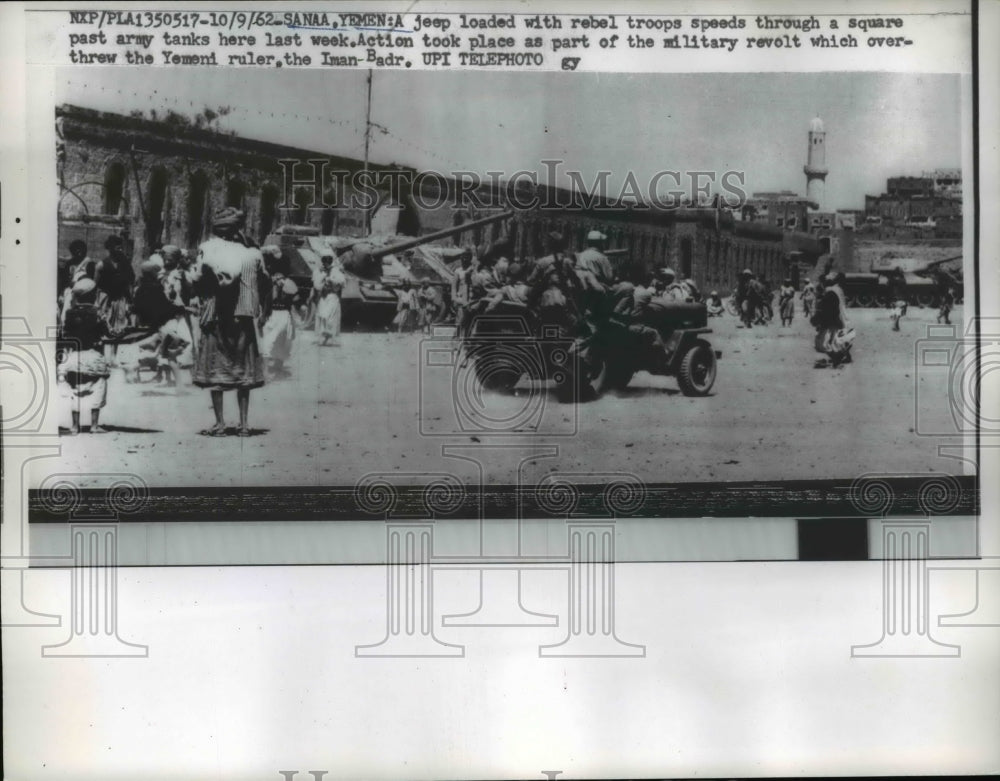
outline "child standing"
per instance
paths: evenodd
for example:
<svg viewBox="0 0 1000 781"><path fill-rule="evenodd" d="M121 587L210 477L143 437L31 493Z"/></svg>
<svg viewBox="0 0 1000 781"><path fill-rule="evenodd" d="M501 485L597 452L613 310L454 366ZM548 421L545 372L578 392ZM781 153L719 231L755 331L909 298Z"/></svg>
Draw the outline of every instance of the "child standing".
<svg viewBox="0 0 1000 781"><path fill-rule="evenodd" d="M108 327L96 304L97 284L89 277L76 282L71 290L72 299L65 315L63 335L72 345L57 368L58 385L64 398L71 402L71 422L70 434L75 435L80 432L80 419L82 410L90 410L90 433L99 434L107 431L99 425L100 410L106 405L109 368L103 354L103 344L108 334Z"/></svg>
<svg viewBox="0 0 1000 781"><path fill-rule="evenodd" d="M896 332L900 330L899 324L900 320L907 313L907 302L903 299L898 299L893 302L890 317L893 323L892 330Z"/></svg>

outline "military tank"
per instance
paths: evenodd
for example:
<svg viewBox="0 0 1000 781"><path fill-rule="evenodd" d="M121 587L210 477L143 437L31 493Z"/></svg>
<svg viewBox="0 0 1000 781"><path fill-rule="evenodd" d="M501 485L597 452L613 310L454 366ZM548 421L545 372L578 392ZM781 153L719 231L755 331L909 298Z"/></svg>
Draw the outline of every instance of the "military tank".
<svg viewBox="0 0 1000 781"><path fill-rule="evenodd" d="M384 327L392 321L397 309L397 290L406 282L417 285L424 279L445 291L450 289L453 276L448 264L462 251L452 247L432 246L431 242L437 241L510 218L514 212L507 211L417 237L393 236L346 237L322 236L317 228L309 226L283 226L266 238L264 244L278 245L289 267L289 274L306 296L311 289L313 274L322 268L321 255L335 248L343 252L339 257L346 280L341 296L343 323L345 327Z"/></svg>
<svg viewBox="0 0 1000 781"><path fill-rule="evenodd" d="M937 306L946 287L952 287L956 292L956 303L961 302L964 292L961 268L962 255L930 261L920 261L910 258L895 259L888 262L892 264L871 268L871 274L862 276L878 276L880 293L876 302L887 304L896 299L906 300L909 304L924 307L932 307ZM950 272L947 267L949 263L954 267ZM859 300L858 305L867 306Z"/></svg>
<svg viewBox="0 0 1000 781"><path fill-rule="evenodd" d="M842 286L845 294L846 302L849 307L866 307L885 306L892 297L892 288L889 277L885 274L856 272L847 272Z"/></svg>
<svg viewBox="0 0 1000 781"><path fill-rule="evenodd" d="M945 286L955 289L956 304L963 299L964 289L960 264L962 255L927 262L909 258L895 259L876 267L873 263L868 272L846 272L843 286L848 306L853 307L887 306L896 300L905 300L912 306L930 307L937 306ZM957 264L957 268L948 269L946 264Z"/></svg>

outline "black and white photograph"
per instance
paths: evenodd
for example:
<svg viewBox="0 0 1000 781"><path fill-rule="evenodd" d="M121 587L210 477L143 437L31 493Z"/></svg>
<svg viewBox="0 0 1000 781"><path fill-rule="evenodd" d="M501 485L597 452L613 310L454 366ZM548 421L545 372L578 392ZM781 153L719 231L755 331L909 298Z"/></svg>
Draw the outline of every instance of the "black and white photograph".
<svg viewBox="0 0 1000 781"><path fill-rule="evenodd" d="M965 281L973 268L963 245L963 78L959 75L858 73L582 74L208 71L184 80L163 69L95 69L57 73L58 283L50 303L59 321L60 473L86 472L89 462L120 473L139 463L151 487L350 487L367 473L454 472L442 445L556 443L559 456L525 460L523 448L497 448L483 456L486 485L535 485L550 472L602 473L612 466L650 484L848 480L864 474L964 474L963 465L937 451L941 435L967 436L947 374L925 361L919 350L931 324L961 340L970 310Z"/></svg>
<svg viewBox="0 0 1000 781"><path fill-rule="evenodd" d="M663 778L992 772L998 759L994 740L1000 544L996 521L997 250L996 56L990 49L1000 16L987 2L930 1L879 8L844 2L701 3L318 3L36 4L0 9L0 249L3 496L4 765L15 779Z"/></svg>

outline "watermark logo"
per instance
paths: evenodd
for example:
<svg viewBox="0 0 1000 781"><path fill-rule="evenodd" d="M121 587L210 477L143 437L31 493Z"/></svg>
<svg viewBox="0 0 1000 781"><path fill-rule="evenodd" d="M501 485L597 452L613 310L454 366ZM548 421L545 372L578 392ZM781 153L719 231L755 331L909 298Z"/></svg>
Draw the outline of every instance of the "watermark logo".
<svg viewBox="0 0 1000 781"><path fill-rule="evenodd" d="M41 652L43 657L148 657L148 646L123 640L120 624L118 553L119 549L119 521L121 517L140 511L149 497L148 486L140 476L129 473L58 473L45 477L38 490L39 504L48 513L65 517L69 525L70 553L66 565L70 572L69 634L63 642L43 646Z"/></svg>
<svg viewBox="0 0 1000 781"><path fill-rule="evenodd" d="M575 403L579 389L574 380L580 370L573 339L564 336L559 328L530 323L525 315L475 315L469 327L470 335L456 340L453 329L438 329L420 343L419 408L420 433L424 436L489 435L509 437L570 437L578 432L578 409Z"/></svg>
<svg viewBox="0 0 1000 781"><path fill-rule="evenodd" d="M356 501L363 512L383 517L386 524L385 635L380 642L355 646L356 657L463 657L466 646L442 641L438 629L517 627L529 628L566 627L562 641L538 645L539 657L645 657L645 646L620 640L616 629L618 596L615 578L616 517L641 509L647 489L636 476L626 473L578 473L550 474L532 488L519 483L519 497L531 497L550 523L561 523L565 531L565 552L532 555L523 543L523 505L519 502L517 519L487 519L483 498L488 492L488 457L504 446L446 447L443 454L478 463L479 485L466 487L457 475L424 473L367 474L356 484ZM435 574L451 571L473 572L478 576L478 605L470 612L438 616L435 610ZM559 615L530 610L525 597L525 578L540 572L562 573L565 594ZM453 536L462 537L463 531L437 521L464 508L463 523L478 526L478 552L465 555L440 552L455 548ZM583 512L580 499L584 491L599 496L597 513ZM538 450L508 445L507 455L519 450L523 462L539 456Z"/></svg>
<svg viewBox="0 0 1000 781"><path fill-rule="evenodd" d="M873 643L854 645L851 649L851 657L960 657L960 646L940 642L931 636L929 557L931 546L931 520L933 516L948 513L958 507L961 500L961 489L955 477L944 475L933 475L922 481L917 489L917 504L927 517L920 519L904 519L888 518L896 499L891 480L901 475L867 474L855 479L850 488L848 497L860 514L879 519L882 564L881 587L881 637Z"/></svg>
<svg viewBox="0 0 1000 781"><path fill-rule="evenodd" d="M926 337L915 342L915 366L914 379L915 405L914 430L918 435L931 437L953 437L977 433L981 437L1000 436L1000 415L996 414L996 401L1000 396L1000 318L972 318L963 334L953 325L928 325ZM942 398L942 388L946 388L946 398Z"/></svg>
<svg viewBox="0 0 1000 781"><path fill-rule="evenodd" d="M422 211L448 208L499 209L522 211L551 210L591 210L626 213L631 212L669 211L681 208L710 206L732 210L741 209L747 202L744 171L662 170L643 178L630 171L620 178L607 169L590 175L567 167L561 159L541 159L537 170L488 171L483 174L466 170L443 172L394 167L353 170L331 169L328 158L302 159L278 159L283 175L281 209L372 209L384 201L397 203L410 198Z"/></svg>
<svg viewBox="0 0 1000 781"><path fill-rule="evenodd" d="M26 320L22 318L2 318L0 325L3 340L0 346L0 373L5 387L0 422L3 429L4 447L38 446L38 437L44 435L44 423L49 407L52 378L57 352L57 343L54 332L43 337L33 335Z"/></svg>
<svg viewBox="0 0 1000 781"><path fill-rule="evenodd" d="M464 500L464 486L455 475L443 473L412 473L405 475L392 475L391 479L420 480L416 501L400 508L400 493L387 475L371 473L359 479L355 487L355 497L360 508L368 514L381 515L386 523L386 622L384 639L376 643L356 646L355 657L464 657L464 647L440 641L435 635L432 561L434 521L435 514L453 512Z"/></svg>

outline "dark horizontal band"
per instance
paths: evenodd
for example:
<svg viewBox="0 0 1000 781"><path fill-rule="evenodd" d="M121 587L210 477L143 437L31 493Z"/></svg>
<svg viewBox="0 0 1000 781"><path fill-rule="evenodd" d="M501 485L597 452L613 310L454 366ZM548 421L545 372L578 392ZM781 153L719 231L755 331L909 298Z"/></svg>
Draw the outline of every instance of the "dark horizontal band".
<svg viewBox="0 0 1000 781"><path fill-rule="evenodd" d="M151 488L122 505L102 489L76 489L71 496L48 497L36 488L28 492L29 522L35 523L117 519L121 521L326 521L369 520L591 517L697 518L724 517L862 518L888 516L979 515L980 495L977 476L882 476L874 483L859 486L855 479L757 482L646 484L635 490L621 484L578 484L531 486L457 486L443 493L439 487L415 485L381 486L381 492L365 495L355 486L311 487L197 487Z"/></svg>

